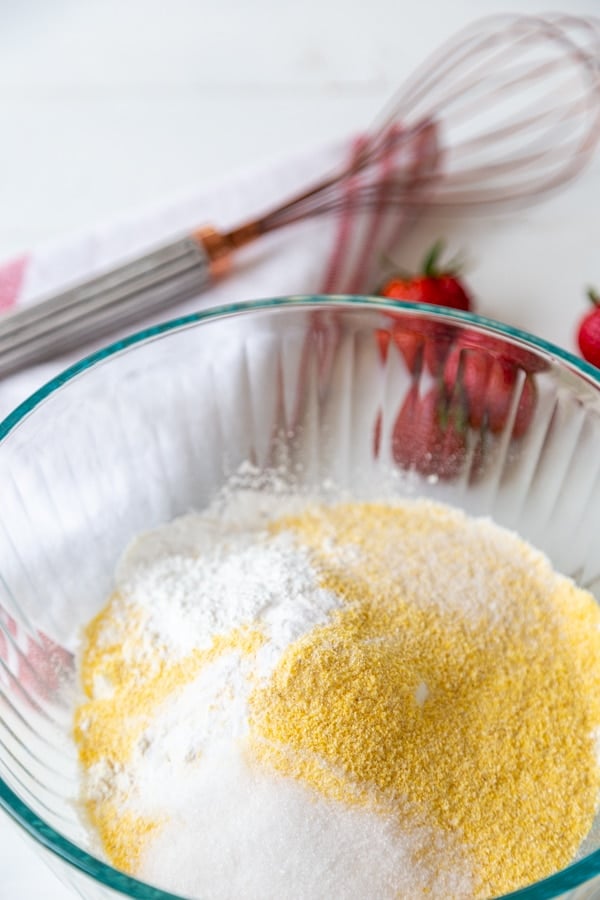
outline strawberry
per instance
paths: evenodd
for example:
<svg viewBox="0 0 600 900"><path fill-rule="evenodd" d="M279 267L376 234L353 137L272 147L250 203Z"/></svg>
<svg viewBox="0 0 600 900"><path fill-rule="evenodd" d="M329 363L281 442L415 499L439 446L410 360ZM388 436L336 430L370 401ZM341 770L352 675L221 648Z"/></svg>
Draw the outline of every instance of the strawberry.
<svg viewBox="0 0 600 900"><path fill-rule="evenodd" d="M490 357L484 352L466 350L458 343L451 351L446 362L443 375L446 388L449 394L462 404L467 420L472 427L479 428L484 420L486 405L486 390L490 369Z"/></svg>
<svg viewBox="0 0 600 900"><path fill-rule="evenodd" d="M449 395L461 402L468 424L479 430L483 425L493 433L500 433L506 425L510 412L515 391L519 389L519 368L505 356L492 353L482 344L478 347L472 346L469 335L461 337L448 356L444 369L444 382ZM524 435L531 421L537 400L537 390L533 374L528 372L521 386L512 431L512 438L519 438Z"/></svg>
<svg viewBox="0 0 600 900"><path fill-rule="evenodd" d="M411 317L408 322L404 319L391 326L391 331L379 328L376 332L376 337L382 362L386 361L388 357L390 341L392 341L401 354L409 371L414 374L419 368L424 346L427 342L425 335L415 332L410 328L415 318Z"/></svg>
<svg viewBox="0 0 600 900"><path fill-rule="evenodd" d="M588 292L588 296L593 305L593 309L586 314L580 323L577 336L579 347L582 355L587 361L600 368L600 296L592 288Z"/></svg>
<svg viewBox="0 0 600 900"><path fill-rule="evenodd" d="M406 396L394 424L392 439L392 452L395 462L403 468L414 468L424 476L436 475L444 479L452 479L460 473L464 462L466 450L466 427L460 406L449 399L443 384L437 384L423 396L419 396L418 385L413 385Z"/></svg>
<svg viewBox="0 0 600 900"><path fill-rule="evenodd" d="M38 632L35 639L24 631L10 615L0 607L0 661L6 662L11 652L17 662L18 684L21 690L26 689L28 698L50 697L59 687L62 680L73 664L73 658L70 653L57 645L41 632Z"/></svg>
<svg viewBox="0 0 600 900"><path fill-rule="evenodd" d="M444 266L440 266L440 258L444 248L444 242L439 240L431 247L424 260L421 273L413 276L393 276L384 283L378 291L379 295L388 298L444 306L455 309L467 311L472 309L472 298L459 277L459 270L455 261Z"/></svg>
<svg viewBox="0 0 600 900"><path fill-rule="evenodd" d="M539 356L523 347L497 337L493 337L471 329L464 329L459 339L462 346L483 350L488 353L522 369L529 374L542 371L547 368L547 363Z"/></svg>
<svg viewBox="0 0 600 900"><path fill-rule="evenodd" d="M405 275L393 277L383 284L377 293L387 298L445 306L461 310L470 310L472 306L471 298L459 277L456 262L440 267L440 257L444 246L442 241L437 241L430 250L423 263L422 272L414 276ZM397 320L388 333L380 330L377 335L382 361L386 360L390 336L403 357L409 371L414 374L424 362L432 374L437 375L441 372L451 341L449 330L443 323L432 323L419 316L397 316L390 312L390 317Z"/></svg>

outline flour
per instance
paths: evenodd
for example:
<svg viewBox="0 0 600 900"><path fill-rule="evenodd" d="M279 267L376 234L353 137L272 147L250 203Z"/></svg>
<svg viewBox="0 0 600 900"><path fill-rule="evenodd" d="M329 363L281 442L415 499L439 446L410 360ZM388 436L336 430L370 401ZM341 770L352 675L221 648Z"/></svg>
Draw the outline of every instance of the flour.
<svg viewBox="0 0 600 900"><path fill-rule="evenodd" d="M127 550L117 570L116 588L129 603L144 609L146 633L155 637L147 652L153 655L158 644L167 649L170 661L195 649L209 646L213 636L247 624L260 624L268 637L270 650L281 650L308 629L325 620L327 614L338 602L334 595L318 586L308 552L299 546L289 534L270 535L264 529L266 502L264 495L255 495L257 507L252 521L249 496L244 495L231 504L227 515L217 519L208 516L188 515L138 538ZM247 523L233 520L234 512L242 507ZM281 500L271 498L275 509L281 509ZM266 666L270 653L264 652L261 659Z"/></svg>

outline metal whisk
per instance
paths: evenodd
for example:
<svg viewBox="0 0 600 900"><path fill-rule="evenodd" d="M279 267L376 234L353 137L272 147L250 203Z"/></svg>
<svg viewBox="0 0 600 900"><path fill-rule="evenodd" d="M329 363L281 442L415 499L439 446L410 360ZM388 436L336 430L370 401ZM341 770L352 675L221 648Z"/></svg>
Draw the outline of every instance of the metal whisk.
<svg viewBox="0 0 600 900"><path fill-rule="evenodd" d="M425 61L399 91L363 140L351 162L287 201L226 233L207 226L24 310L7 315L0 322L0 375L63 351L174 302L192 298L218 276L236 250L263 235L306 218L336 213L351 206L360 209L382 206L400 213L415 208L457 215L478 213L530 203L573 178L589 160L600 138L600 20L558 14L545 16L496 16L477 21L454 36ZM351 179L357 179L356 189L349 193L342 188Z"/></svg>
<svg viewBox="0 0 600 900"><path fill-rule="evenodd" d="M341 175L342 179L374 166L384 153L396 153L421 136L425 155L432 152L431 140L437 133L437 165L408 170L404 165L388 174L384 184L376 174L355 192L351 201L362 208L378 202L384 186L383 202L390 206L425 205L451 214L484 212L526 204L569 181L585 166L600 138L600 20L558 15L542 17L493 16L473 23L444 44L418 68L377 120L359 157ZM336 211L348 201L338 192L339 175L321 183L252 224L263 233L302 218ZM233 242L246 235L248 224L228 236ZM415 184L425 189L415 193Z"/></svg>

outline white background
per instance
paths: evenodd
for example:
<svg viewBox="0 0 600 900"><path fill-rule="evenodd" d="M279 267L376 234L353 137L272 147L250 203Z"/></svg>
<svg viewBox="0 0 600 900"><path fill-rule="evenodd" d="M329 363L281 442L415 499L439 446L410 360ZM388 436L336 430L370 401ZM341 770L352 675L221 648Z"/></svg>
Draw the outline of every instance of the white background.
<svg viewBox="0 0 600 900"><path fill-rule="evenodd" d="M27 0L0 2L0 259L48 240L56 240L133 209L142 209L228 175L366 127L385 100L430 48L470 18L501 9L534 12L546 5L522 0L511 2L399 0L302 0L301 4L275 0ZM528 329L574 350L574 325L585 308L582 288L593 281L600 286L599 159L579 182L563 194L532 211L477 226L461 225L451 239L469 247L472 264L471 281L480 299L481 311ZM15 827L0 813L0 900L66 900L72 896L22 843ZM569 12L599 12L597 0L564 1ZM402 263L411 264L417 248L407 247Z"/></svg>

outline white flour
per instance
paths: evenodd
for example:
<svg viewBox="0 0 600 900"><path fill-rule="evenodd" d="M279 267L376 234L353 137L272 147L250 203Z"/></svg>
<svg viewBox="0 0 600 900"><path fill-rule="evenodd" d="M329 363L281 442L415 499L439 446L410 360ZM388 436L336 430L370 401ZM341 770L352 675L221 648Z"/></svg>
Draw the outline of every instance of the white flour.
<svg viewBox="0 0 600 900"><path fill-rule="evenodd" d="M274 647L283 649L303 633L325 619L328 612L337 602L335 597L318 586L307 552L296 545L288 533L272 536L264 532L262 520L249 529L195 515L189 515L137 539L124 556L117 573L117 589L134 603L143 607L148 616L147 630L156 635L156 641L167 646L170 658L186 655L195 648L209 646L213 636L248 623L261 623Z"/></svg>

